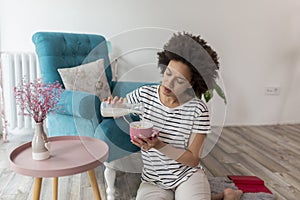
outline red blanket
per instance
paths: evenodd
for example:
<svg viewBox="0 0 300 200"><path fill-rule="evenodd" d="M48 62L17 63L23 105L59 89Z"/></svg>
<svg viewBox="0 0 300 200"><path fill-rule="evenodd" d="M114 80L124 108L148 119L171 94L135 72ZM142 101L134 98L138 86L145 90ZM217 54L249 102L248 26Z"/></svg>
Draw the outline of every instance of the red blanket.
<svg viewBox="0 0 300 200"><path fill-rule="evenodd" d="M232 175L228 175L228 178L232 180L236 187L241 190L245 193L250 192L248 193L252 193L263 192L272 194L272 192L264 185L264 181L259 178L255 176L242 176Z"/></svg>

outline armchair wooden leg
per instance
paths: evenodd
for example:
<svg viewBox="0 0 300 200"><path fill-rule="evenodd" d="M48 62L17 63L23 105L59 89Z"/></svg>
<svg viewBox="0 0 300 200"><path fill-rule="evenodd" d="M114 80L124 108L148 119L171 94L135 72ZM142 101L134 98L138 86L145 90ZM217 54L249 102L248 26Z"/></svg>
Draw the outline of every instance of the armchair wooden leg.
<svg viewBox="0 0 300 200"><path fill-rule="evenodd" d="M94 195L94 199L97 200L101 200L101 198L99 190L97 181L94 170L89 170L88 173L90 179L90 183L92 187Z"/></svg>
<svg viewBox="0 0 300 200"><path fill-rule="evenodd" d="M114 200L115 198L115 189L114 185L116 176L116 171L113 169L106 166L104 173L104 175L107 186L106 192L107 196L107 200Z"/></svg>
<svg viewBox="0 0 300 200"><path fill-rule="evenodd" d="M32 200L39 200L40 196L41 187L42 183L42 178L38 177L34 177L34 188L33 193Z"/></svg>

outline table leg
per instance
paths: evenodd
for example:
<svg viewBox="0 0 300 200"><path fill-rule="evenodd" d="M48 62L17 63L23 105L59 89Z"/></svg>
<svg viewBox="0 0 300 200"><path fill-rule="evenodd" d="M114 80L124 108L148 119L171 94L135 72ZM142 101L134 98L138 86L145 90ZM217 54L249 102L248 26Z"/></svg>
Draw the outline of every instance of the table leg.
<svg viewBox="0 0 300 200"><path fill-rule="evenodd" d="M57 200L58 198L58 177L53 177L52 186L52 200Z"/></svg>
<svg viewBox="0 0 300 200"><path fill-rule="evenodd" d="M40 198L40 194L42 182L42 178L38 177L34 177L34 188L33 193L32 200L39 200Z"/></svg>
<svg viewBox="0 0 300 200"><path fill-rule="evenodd" d="M89 170L88 173L90 181L90 183L92 187L94 195L95 200L101 200L101 198L99 190L97 181L94 170Z"/></svg>

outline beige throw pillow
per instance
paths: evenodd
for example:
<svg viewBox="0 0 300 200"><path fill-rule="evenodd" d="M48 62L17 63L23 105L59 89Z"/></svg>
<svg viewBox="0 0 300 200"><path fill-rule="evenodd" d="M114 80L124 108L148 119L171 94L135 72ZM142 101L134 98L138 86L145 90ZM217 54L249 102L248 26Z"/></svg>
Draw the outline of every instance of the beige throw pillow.
<svg viewBox="0 0 300 200"><path fill-rule="evenodd" d="M108 82L106 76L104 66L104 61L103 59L99 59L99 60L78 66L70 68L62 68L58 69L58 71L62 79L64 85L67 90L72 90L86 92L91 93L97 95L100 99L101 100L106 97L111 96L111 94Z"/></svg>

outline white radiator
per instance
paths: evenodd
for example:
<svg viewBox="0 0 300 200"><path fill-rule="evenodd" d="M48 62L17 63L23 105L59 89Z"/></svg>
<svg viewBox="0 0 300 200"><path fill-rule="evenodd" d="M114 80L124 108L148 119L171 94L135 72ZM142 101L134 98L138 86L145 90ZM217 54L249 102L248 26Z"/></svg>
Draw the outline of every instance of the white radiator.
<svg viewBox="0 0 300 200"><path fill-rule="evenodd" d="M20 110L16 104L14 93L14 87L20 85L23 78L24 78L30 81L40 77L40 73L38 65L37 58L35 53L27 52L16 53L12 52L2 52L1 55L2 75L3 95L4 112L6 123L6 131L9 133L15 133L17 134L27 132L29 131L32 132L34 123L30 116L23 116L19 114Z"/></svg>

